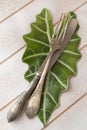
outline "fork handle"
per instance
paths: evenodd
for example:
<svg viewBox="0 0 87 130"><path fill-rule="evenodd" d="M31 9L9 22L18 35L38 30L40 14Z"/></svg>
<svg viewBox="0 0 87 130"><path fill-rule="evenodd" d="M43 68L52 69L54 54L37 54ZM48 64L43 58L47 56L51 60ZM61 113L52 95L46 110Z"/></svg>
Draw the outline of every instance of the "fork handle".
<svg viewBox="0 0 87 130"><path fill-rule="evenodd" d="M31 117L35 117L38 112L40 107L41 97L43 86L46 74L47 74L47 70L48 70L51 59L54 52L51 51L51 52L45 66L40 79L38 83L36 88L35 89L30 99L27 104L26 109L25 111L27 116L33 118Z"/></svg>
<svg viewBox="0 0 87 130"><path fill-rule="evenodd" d="M19 115L19 113L20 115L22 111L26 102L30 97L38 82L40 78L40 75L36 75L32 82L31 81L30 87L28 87L18 99L12 107L8 112L7 117L8 122L14 121Z"/></svg>

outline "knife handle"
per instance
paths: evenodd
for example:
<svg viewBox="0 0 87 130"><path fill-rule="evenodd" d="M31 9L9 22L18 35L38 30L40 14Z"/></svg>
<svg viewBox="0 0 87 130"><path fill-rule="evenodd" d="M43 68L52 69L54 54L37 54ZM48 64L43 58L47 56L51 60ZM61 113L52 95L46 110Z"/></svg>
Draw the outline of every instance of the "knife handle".
<svg viewBox="0 0 87 130"><path fill-rule="evenodd" d="M26 102L30 97L38 82L40 78L40 76L38 73L34 78L30 85L23 93L18 99L12 107L8 112L7 117L8 122L14 121L21 113L23 109Z"/></svg>

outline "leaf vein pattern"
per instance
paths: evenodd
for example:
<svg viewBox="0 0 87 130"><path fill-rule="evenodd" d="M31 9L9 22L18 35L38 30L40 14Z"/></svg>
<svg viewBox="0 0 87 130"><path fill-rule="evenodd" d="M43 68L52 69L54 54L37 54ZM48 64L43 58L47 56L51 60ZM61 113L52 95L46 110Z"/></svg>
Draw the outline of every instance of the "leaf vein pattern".
<svg viewBox="0 0 87 130"><path fill-rule="evenodd" d="M46 43L36 39L25 36L25 38L31 40L29 41L33 41L39 44L41 44L47 47L49 47L48 43Z"/></svg>
<svg viewBox="0 0 87 130"><path fill-rule="evenodd" d="M81 54L68 50L64 50L64 54L65 53L71 54L76 56Z"/></svg>
<svg viewBox="0 0 87 130"><path fill-rule="evenodd" d="M47 94L51 99L54 103L56 106L57 104L57 103L55 99L54 99L52 95L51 97L51 95L48 91Z"/></svg>
<svg viewBox="0 0 87 130"><path fill-rule="evenodd" d="M47 53L37 53L39 54L35 54L25 57L24 60L25 60L36 57L41 56L47 56L49 54Z"/></svg>
<svg viewBox="0 0 87 130"><path fill-rule="evenodd" d="M61 60L56 61L58 62L68 69L75 74L76 72L68 65Z"/></svg>
<svg viewBox="0 0 87 130"><path fill-rule="evenodd" d="M31 25L39 31L45 34L46 34L48 33L42 30L37 26L34 24Z"/></svg>
<svg viewBox="0 0 87 130"><path fill-rule="evenodd" d="M58 76L55 76L57 75L53 72L51 72L51 75L56 79L59 84L65 88L66 88L66 85L60 80Z"/></svg>

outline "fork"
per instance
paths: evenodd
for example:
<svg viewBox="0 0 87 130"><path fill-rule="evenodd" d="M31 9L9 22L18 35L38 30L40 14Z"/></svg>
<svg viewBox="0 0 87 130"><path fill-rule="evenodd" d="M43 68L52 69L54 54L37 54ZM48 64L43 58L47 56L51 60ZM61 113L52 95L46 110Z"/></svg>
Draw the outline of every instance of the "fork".
<svg viewBox="0 0 87 130"><path fill-rule="evenodd" d="M27 116L32 118L35 117L39 110L40 106L41 98L43 87L44 82L47 72L47 71L49 67L49 65L51 61L53 54L57 51L61 49L62 49L62 44L61 43L63 42L60 42L64 39L62 39L64 31L59 39L58 40L55 36L55 34L53 37L50 44L50 52L48 56L48 59L44 68L40 79L37 85L37 86L34 91L27 104L26 109L25 111Z"/></svg>

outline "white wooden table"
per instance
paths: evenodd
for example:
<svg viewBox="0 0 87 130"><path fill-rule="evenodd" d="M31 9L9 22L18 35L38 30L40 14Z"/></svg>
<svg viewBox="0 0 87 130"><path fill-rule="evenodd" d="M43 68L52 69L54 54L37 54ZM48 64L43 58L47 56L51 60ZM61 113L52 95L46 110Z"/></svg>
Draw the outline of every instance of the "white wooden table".
<svg viewBox="0 0 87 130"><path fill-rule="evenodd" d="M47 130L87 130L87 1L83 0L72 0L74 1L66 0L67 1L59 0L12 0L0 0L0 130L25 130L23 129L30 130L38 130L42 129ZM49 123L46 128L43 128L43 126L38 117L35 117L35 118L31 120L26 117L25 114L22 114L21 117L14 122L12 123L8 123L6 118L8 110L12 106L14 99L16 102L16 99L22 92L26 87L29 83L23 78L24 74L27 69L27 65L23 64L21 60L21 58L24 52L25 48L25 43L22 38L22 34L23 35L29 32L30 30L29 24L34 21L35 21L35 15L39 13L44 7L48 8L51 12L53 17L53 22L55 23L59 18L62 12L71 11L69 10L74 10L77 15L80 26L80 29L78 33L82 40L79 48L82 54L82 57L77 66L78 68L78 72L77 76L71 79L70 82L68 91L65 93L63 93L60 99L60 105L51 116Z"/></svg>

